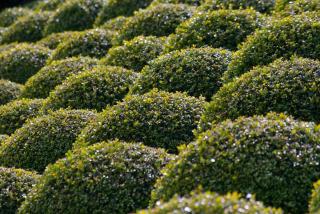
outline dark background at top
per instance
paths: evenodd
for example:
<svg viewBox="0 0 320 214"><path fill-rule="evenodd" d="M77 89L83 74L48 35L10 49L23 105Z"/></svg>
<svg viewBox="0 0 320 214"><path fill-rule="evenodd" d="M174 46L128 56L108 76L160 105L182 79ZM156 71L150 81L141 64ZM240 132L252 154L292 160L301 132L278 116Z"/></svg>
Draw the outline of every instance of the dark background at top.
<svg viewBox="0 0 320 214"><path fill-rule="evenodd" d="M34 0L0 0L0 10L5 8L10 7L18 6L22 5L26 3L32 2Z"/></svg>

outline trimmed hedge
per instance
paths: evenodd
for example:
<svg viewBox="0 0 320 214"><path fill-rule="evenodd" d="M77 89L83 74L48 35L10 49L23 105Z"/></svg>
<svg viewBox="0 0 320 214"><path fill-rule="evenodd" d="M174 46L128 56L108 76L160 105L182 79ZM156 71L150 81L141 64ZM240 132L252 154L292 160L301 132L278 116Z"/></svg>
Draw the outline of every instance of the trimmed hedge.
<svg viewBox="0 0 320 214"><path fill-rule="evenodd" d="M65 79L74 74L80 73L86 70L90 70L98 64L98 60L87 57L73 57L62 60L54 61L44 67L36 74L29 78L24 87L22 91L22 97L31 98L45 98L49 96L50 91L52 91L56 86L61 84Z"/></svg>
<svg viewBox="0 0 320 214"><path fill-rule="evenodd" d="M61 43L52 54L51 60L57 60L77 56L88 56L98 58L105 56L107 52L111 45L112 32L101 29L94 29L72 34L70 38L64 42Z"/></svg>
<svg viewBox="0 0 320 214"><path fill-rule="evenodd" d="M169 37L167 47L168 50L174 50L189 47L200 47L208 45L217 48L221 47L233 50L237 49L237 45L244 41L246 37L252 33L264 23L264 16L254 10L248 9L246 10L222 10L202 12L197 13L191 18L178 26L174 34Z"/></svg>
<svg viewBox="0 0 320 214"><path fill-rule="evenodd" d="M134 14L134 16L128 18L124 24L118 35L115 37L114 42L116 44L121 44L125 40L130 40L137 36L141 35L146 36L156 36L160 37L163 36L167 36L174 32L175 28L182 22L191 17L193 12L194 8L187 5L181 4L158 4L154 6L141 10L140 10Z"/></svg>
<svg viewBox="0 0 320 214"><path fill-rule="evenodd" d="M22 100L18 100L8 103L5 105L0 106L0 134L5 134L9 135L13 133L15 130L19 128L24 124L27 119L32 118L38 115L38 113L43 103L43 100L37 99L32 100L26 99L20 99Z"/></svg>
<svg viewBox="0 0 320 214"><path fill-rule="evenodd" d="M50 49L53 50L57 48L59 44L60 44L66 41L70 38L72 38L73 35L77 33L75 32L66 31L66 32L59 33L55 33L48 36L44 38L37 42L38 45L41 45Z"/></svg>
<svg viewBox="0 0 320 214"><path fill-rule="evenodd" d="M89 121L95 118L95 113L93 112L82 110L60 110L55 112L51 112L47 115L37 117L27 121L21 128L17 130L4 142L0 148L0 162L2 166L16 167L35 170L41 172L45 169L48 164L53 163L58 159L64 157L65 153L71 148L77 136Z"/></svg>
<svg viewBox="0 0 320 214"><path fill-rule="evenodd" d="M269 206L280 207L287 213L307 213L308 201L312 187L312 183L320 177L320 128L313 123L297 121L290 117L280 114L269 114L265 116L256 116L249 118L241 117L234 121L227 120L214 126L209 130L201 134L195 143L180 151L179 157L175 161L168 164L163 171L164 176L157 181L152 196L152 202L161 199L167 201L175 194L186 195L200 184L204 190L215 191L222 194L232 191L237 191L245 194L250 193L255 194L258 200Z"/></svg>
<svg viewBox="0 0 320 214"><path fill-rule="evenodd" d="M139 36L130 41L125 41L123 45L114 47L109 50L105 58L101 59L101 63L106 65L121 66L128 69L132 69L136 71L140 71L148 62L160 55L163 50L163 43L165 42L165 38L159 38L152 36L145 37L143 36Z"/></svg>
<svg viewBox="0 0 320 214"><path fill-rule="evenodd" d="M222 85L221 78L231 60L231 52L221 49L215 49L207 47L208 48L192 48L179 51L174 51L167 54L163 55L152 61L142 70L141 75L133 87L132 91L135 93L145 93L153 88L157 88L161 90L165 90L170 92L181 91L187 92L189 95L198 97L203 95L208 101L212 96Z"/></svg>
<svg viewBox="0 0 320 214"><path fill-rule="evenodd" d="M9 8L5 9L0 12L0 27L8 27L12 24L20 17L25 16L31 13L32 12L28 9L19 7L14 7L16 8Z"/></svg>
<svg viewBox="0 0 320 214"><path fill-rule="evenodd" d="M0 207L1 213L10 214L15 214L23 201L24 201L26 194L30 192L31 188L35 185L38 180L40 176L33 172L27 171L21 169L9 168L0 167Z"/></svg>
<svg viewBox="0 0 320 214"><path fill-rule="evenodd" d="M121 101L128 92L130 87L137 77L137 74L121 67L103 66L99 66L91 70L86 71L76 75L72 76L66 80L60 85L56 87L54 91L51 92L44 104L43 109L45 111L50 109L53 110L61 108L84 109L95 109L100 111L108 105L114 105L117 101Z"/></svg>
<svg viewBox="0 0 320 214"><path fill-rule="evenodd" d="M311 197L309 205L309 213L312 214L318 214L320 210L320 194L319 196L320 190L320 180L319 180L313 184L313 188Z"/></svg>
<svg viewBox="0 0 320 214"><path fill-rule="evenodd" d="M68 153L66 158L59 160L55 164L48 167L38 184L27 197L25 202L19 209L19 214L28 213L47 213L52 211L69 214L74 213L129 213L133 212L137 209L146 208L149 200L152 187L155 181L160 175L160 170L172 157L160 149L156 149L137 144L115 141L113 142L106 142L80 149Z"/></svg>
<svg viewBox="0 0 320 214"><path fill-rule="evenodd" d="M0 79L0 106L5 104L13 100L18 98L21 95L22 85L6 80L2 79Z"/></svg>
<svg viewBox="0 0 320 214"><path fill-rule="evenodd" d="M205 100L187 96L188 95L181 93L171 93L153 90L143 95L129 95L121 102L116 105L107 108L99 115L97 120L92 122L82 131L77 140L76 146L84 146L106 140L118 138L118 139L128 141L142 142L148 146L165 148L171 151L175 152L178 145L188 143L193 139L192 131L195 127L204 109Z"/></svg>
<svg viewBox="0 0 320 214"><path fill-rule="evenodd" d="M319 74L320 62L315 60L299 58L294 58L288 61L280 59L269 65L264 67L257 67L233 82L226 84L216 93L201 119L200 130L204 130L212 125L211 123L222 121L228 118L235 119L240 116L251 116L257 114L264 114L271 111L280 112L285 112L297 118L308 121L320 122L320 116L318 113L320 110L320 92L319 88L320 84Z"/></svg>
<svg viewBox="0 0 320 214"><path fill-rule="evenodd" d="M50 54L50 50L44 47L37 45L31 44L21 43L14 46L14 47L0 53L0 78L8 79L15 82L20 83L24 83L26 80L37 72L45 65L46 61Z"/></svg>
<svg viewBox="0 0 320 214"><path fill-rule="evenodd" d="M320 42L319 38L320 30L320 19L319 13L313 12L315 13L307 13L300 15L287 17L280 20L276 19L247 38L246 42L241 45L240 50L235 53L232 61L228 70L225 74L225 80L228 81L235 77L239 76L249 70L253 67L259 65L265 65L280 57L288 58L295 54L304 57L316 59L320 59Z"/></svg>

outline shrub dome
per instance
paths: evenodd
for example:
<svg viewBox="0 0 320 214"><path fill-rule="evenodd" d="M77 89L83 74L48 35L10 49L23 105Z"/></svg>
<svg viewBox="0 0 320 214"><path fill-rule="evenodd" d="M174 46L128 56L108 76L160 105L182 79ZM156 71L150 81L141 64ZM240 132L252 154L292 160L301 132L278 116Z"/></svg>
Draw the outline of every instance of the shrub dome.
<svg viewBox="0 0 320 214"><path fill-rule="evenodd" d="M1 213L10 214L15 214L23 201L24 201L26 193L29 193L31 189L35 184L38 180L40 176L33 172L27 171L21 169L9 168L0 167L0 207Z"/></svg>
<svg viewBox="0 0 320 214"><path fill-rule="evenodd" d="M176 147L181 144L188 143L193 139L192 130L195 128L200 116L203 112L204 100L191 97L181 93L171 93L154 90L143 95L129 95L121 102L116 105L107 108L99 115L97 120L92 122L86 127L78 138L76 146L83 146L96 143L105 140L117 138L121 140L140 142L153 147L162 147L172 151L176 151Z"/></svg>
<svg viewBox="0 0 320 214"><path fill-rule="evenodd" d="M237 45L241 43L246 37L252 33L263 24L264 16L253 10L250 9L246 10L210 10L206 12L200 12L196 14L191 18L178 26L174 34L169 37L167 47L168 50L174 50L189 47L200 47L208 45L217 48L221 47L233 50L237 48Z"/></svg>
<svg viewBox="0 0 320 214"><path fill-rule="evenodd" d="M259 65L265 65L280 57L288 58L293 55L297 55L303 57L316 59L320 59L320 42L319 38L320 30L320 19L319 13L308 13L295 16L290 16L280 20L276 19L272 22L260 30L256 31L253 35L248 37L246 41L241 45L240 49L234 54L233 59L225 76L226 82L237 76L239 76L249 70L253 67Z"/></svg>
<svg viewBox="0 0 320 214"><path fill-rule="evenodd" d="M104 29L110 31L117 32L115 31L120 31L122 28L127 19L129 19L129 17L119 16L118 17L111 19L103 24L103 25L100 26L101 29Z"/></svg>
<svg viewBox="0 0 320 214"><path fill-rule="evenodd" d="M19 97L21 93L22 85L6 80L2 79L0 79L0 106L9 102Z"/></svg>
<svg viewBox="0 0 320 214"><path fill-rule="evenodd" d="M320 190L320 180L319 180L313 184L313 188L314 187L312 191L311 199L309 205L309 213L312 214L318 214L320 210L320 194L319 196Z"/></svg>
<svg viewBox="0 0 320 214"><path fill-rule="evenodd" d="M318 113L320 110L320 93L319 86L320 82L319 75L320 62L315 60L299 58L294 58L288 61L280 59L269 65L264 67L257 67L245 74L235 81L225 85L214 95L203 116L200 124L200 129L206 129L213 122L222 121L228 118L235 119L240 116L251 116L257 114L264 114L271 111L280 112L285 112L297 118L308 121L320 122L320 116Z"/></svg>
<svg viewBox="0 0 320 214"><path fill-rule="evenodd" d="M8 135L12 134L15 130L19 128L24 124L27 119L32 118L38 115L39 110L42 105L43 101L39 99L32 100L26 99L20 99L22 100L18 100L8 103L5 105L0 106L0 134L8 134Z"/></svg>
<svg viewBox="0 0 320 214"><path fill-rule="evenodd" d="M320 2L317 0L299 0L291 1L291 2L287 0L276 0L276 9L275 7L276 12L280 12L281 15L289 16L290 15L300 14L304 12L313 11L319 11L320 9Z"/></svg>
<svg viewBox="0 0 320 214"><path fill-rule="evenodd" d="M14 47L0 53L0 78L8 79L15 82L20 83L24 83L26 80L37 72L45 65L46 61L50 54L50 50L44 47L37 45L31 44L21 43L14 46Z"/></svg>
<svg viewBox="0 0 320 214"><path fill-rule="evenodd" d="M89 121L95 118L95 113L83 110L60 110L55 112L51 112L47 115L37 117L27 121L22 127L14 132L2 145L0 149L0 164L3 166L15 167L34 170L42 172L48 164L53 163L58 159L64 157L65 153L71 148L77 136Z"/></svg>
<svg viewBox="0 0 320 214"><path fill-rule="evenodd" d="M44 38L37 42L38 45L41 45L50 49L53 50L57 48L59 44L63 43L64 42L70 38L72 38L73 35L77 33L78 32L73 32L68 31L60 33L55 33L48 36Z"/></svg>
<svg viewBox="0 0 320 214"><path fill-rule="evenodd" d="M163 55L152 61L142 70L141 75L135 84L132 91L135 92L142 93L150 90L153 88L157 88L161 90L165 90L170 92L181 91L187 92L189 95L198 97L203 95L208 101L212 96L222 85L221 78L231 60L231 52L221 49L208 48L192 48L179 51L174 51L167 54Z"/></svg>
<svg viewBox="0 0 320 214"><path fill-rule="evenodd" d="M61 84L66 78L74 74L77 74L87 70L90 70L97 65L98 61L94 59L87 57L74 57L65 59L64 60L54 61L44 67L36 74L29 78L24 87L22 91L22 97L33 98L46 98L49 94L56 86Z"/></svg>
<svg viewBox="0 0 320 214"><path fill-rule="evenodd" d="M8 27L12 24L20 17L25 16L31 13L31 12L29 9L17 7L13 7L15 8L7 8L1 11L0 14L0 27Z"/></svg>
<svg viewBox="0 0 320 214"><path fill-rule="evenodd" d="M81 109L95 109L99 111L103 109L108 105L112 105L119 101L121 101L128 92L130 87L137 77L137 74L121 67L103 66L98 67L70 77L60 85L56 87L54 91L51 92L44 104L43 110L64 108Z"/></svg>
<svg viewBox="0 0 320 214"><path fill-rule="evenodd" d="M163 45L165 38L159 38L152 36L147 37L139 36L130 41L125 41L123 45L114 47L109 50L107 56L103 58L101 62L106 65L120 66L137 71L139 71L151 60L155 58L160 55L163 50Z"/></svg>
<svg viewBox="0 0 320 214"><path fill-rule="evenodd" d="M52 211L67 213L106 213L130 213L138 209L147 207L153 185L155 181L160 175L160 170L172 157L160 149L146 147L140 144L127 143L116 141L101 143L74 151L68 153L66 158L59 160L55 164L48 167L38 184L27 197L25 202L20 209L20 213L46 213Z"/></svg>
<svg viewBox="0 0 320 214"><path fill-rule="evenodd" d="M241 117L234 121L227 120L219 124L214 125L210 130L201 134L195 143L180 151L179 157L175 161L168 164L163 171L164 176L156 183L152 196L152 202L161 199L167 201L175 194L186 195L200 184L204 190L215 191L222 194L232 191L237 191L244 194L250 193L255 194L257 199L267 205L281 208L287 213L307 213L308 201L311 192L312 184L320 175L319 163L320 159L320 132L318 126L310 122L301 122L282 114L269 114L265 116L256 116L249 118Z"/></svg>

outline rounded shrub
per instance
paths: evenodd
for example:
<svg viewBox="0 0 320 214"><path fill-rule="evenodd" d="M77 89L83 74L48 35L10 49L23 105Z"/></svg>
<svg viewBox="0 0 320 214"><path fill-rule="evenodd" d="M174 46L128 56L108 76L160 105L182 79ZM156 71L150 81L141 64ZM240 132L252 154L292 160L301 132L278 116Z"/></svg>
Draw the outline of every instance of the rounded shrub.
<svg viewBox="0 0 320 214"><path fill-rule="evenodd" d="M60 6L68 0L43 0L39 2L38 2L35 9L37 10L46 11L54 11L60 8L58 7Z"/></svg>
<svg viewBox="0 0 320 214"><path fill-rule="evenodd" d="M59 44L63 43L64 42L70 38L72 38L73 35L77 33L78 32L73 32L68 31L60 33L55 33L48 36L44 38L37 42L38 45L41 45L50 49L53 50L57 48Z"/></svg>
<svg viewBox="0 0 320 214"><path fill-rule="evenodd" d="M117 138L121 140L140 142L153 147L162 147L174 152L176 151L176 147L181 144L188 143L193 139L192 131L195 127L203 112L204 100L188 96L182 93L171 93L154 90L143 95L129 95L121 102L116 105L107 108L99 115L97 120L88 125L79 136L76 146L83 146L96 143L105 140L113 139Z"/></svg>
<svg viewBox="0 0 320 214"><path fill-rule="evenodd" d="M39 99L29 100L31 99L23 99L19 100L13 101L4 105L0 106L0 134L5 134L9 135L13 133L16 129L20 128L25 122L27 119L32 118L38 115L38 113L43 103L43 101Z"/></svg>
<svg viewBox="0 0 320 214"><path fill-rule="evenodd" d="M61 108L84 109L95 109L99 111L103 109L108 105L112 105L119 101L121 101L128 92L130 87L137 77L137 74L121 67L103 66L99 66L91 70L86 71L77 75L73 75L52 91L44 103L43 110L45 111L50 109L53 110Z"/></svg>
<svg viewBox="0 0 320 214"><path fill-rule="evenodd" d="M15 45L14 47L0 53L0 78L8 79L15 82L20 83L24 83L26 80L37 72L45 65L46 61L50 54L50 50L44 47L37 45L22 43Z"/></svg>
<svg viewBox="0 0 320 214"><path fill-rule="evenodd" d="M19 7L15 7L13 8L9 8L5 9L0 12L0 27L8 27L12 24L20 17L25 16L31 13L32 12L28 9Z"/></svg>
<svg viewBox="0 0 320 214"><path fill-rule="evenodd" d="M88 56L98 58L105 56L108 50L111 46L111 39L113 34L109 31L101 29L92 29L94 30L89 30L72 34L70 38L64 42L58 45L58 46L55 50L52 55L51 60L55 60L62 59L75 56Z"/></svg>
<svg viewBox="0 0 320 214"><path fill-rule="evenodd" d="M26 194L28 194L33 186L34 186L39 179L40 176L33 172L28 171L20 169L0 167L0 207L1 213L11 214L15 214L23 201L24 201Z"/></svg>
<svg viewBox="0 0 320 214"><path fill-rule="evenodd" d="M319 180L313 184L313 188L311 197L309 205L309 213L312 214L318 214L320 211L320 180Z"/></svg>
<svg viewBox="0 0 320 214"><path fill-rule="evenodd" d="M265 65L280 57L288 58L295 54L304 57L316 59L320 59L320 42L319 38L320 30L320 19L319 13L313 12L315 13L308 13L300 15L287 17L280 20L276 19L261 29L256 31L253 35L249 36L246 41L241 45L240 49L233 55L233 59L224 78L226 81L230 81L231 79L240 75L248 71L253 67L259 65Z"/></svg>
<svg viewBox="0 0 320 214"><path fill-rule="evenodd" d="M0 106L5 104L13 100L18 98L21 95L22 85L6 80L2 79L0 79Z"/></svg>
<svg viewBox="0 0 320 214"><path fill-rule="evenodd" d="M140 71L149 61L155 58L160 55L163 50L163 44L166 40L163 38L159 38L152 36L145 37L143 36L139 36L130 41L125 41L123 45L114 47L109 49L108 53L105 58L102 59L101 63L106 65L121 66L128 69L132 69L136 71Z"/></svg>
<svg viewBox="0 0 320 214"><path fill-rule="evenodd" d="M121 30L123 26L127 19L129 19L128 17L120 16L117 17L112 19L111 19L103 24L103 25L100 26L101 29L104 29L110 31L116 32Z"/></svg>
<svg viewBox="0 0 320 214"><path fill-rule="evenodd" d="M240 117L234 121L228 120L215 125L209 130L201 134L195 143L189 144L187 148L181 150L179 156L175 161L168 164L163 171L164 176L156 183L152 196L152 203L160 199L167 201L175 194L186 195L199 185L206 191L213 191L223 194L231 191L235 191L245 194L254 194L258 200L269 206L280 207L287 213L306 213L313 182L319 178L320 174L319 164L320 160L320 128L312 122L301 122L285 115L272 113L265 116L256 116L249 118Z"/></svg>
<svg viewBox="0 0 320 214"><path fill-rule="evenodd" d="M156 4L158 5L141 10L137 12L125 22L122 28L119 32L119 35L115 36L114 43L117 44L121 44L125 40L130 40L137 36L141 35L148 36L166 36L174 32L175 28L182 22L191 17L193 12L193 8L187 5L181 4Z"/></svg>
<svg viewBox="0 0 320 214"><path fill-rule="evenodd" d="M200 130L205 129L213 123L218 121L222 121L228 118L235 119L240 116L251 116L257 114L264 114L270 111L281 112L285 112L297 118L308 121L320 122L320 115L316 112L320 112L320 92L319 87L320 83L319 74L320 62L315 60L299 58L294 58L290 60L278 60L268 66L262 67L257 67L239 78L233 82L224 85L213 97L211 102L207 107L199 126Z"/></svg>
<svg viewBox="0 0 320 214"><path fill-rule="evenodd" d="M212 96L222 85L221 76L226 71L231 59L231 52L223 49L217 49L206 47L208 48L192 48L179 51L174 51L161 56L150 62L148 66L144 67L139 78L133 87L132 91L135 93L143 93L155 88L168 91L170 92L181 91L187 92L189 95L198 97L203 95L208 101Z"/></svg>
<svg viewBox="0 0 320 214"><path fill-rule="evenodd" d="M27 121L21 128L17 130L1 145L0 152L0 162L2 166L15 167L35 170L41 172L45 169L48 164L53 163L58 159L64 157L65 153L71 148L77 136L89 121L95 118L95 113L93 112L82 110L60 110L55 112L51 112L47 115L37 117Z"/></svg>
<svg viewBox="0 0 320 214"><path fill-rule="evenodd" d="M44 67L38 72L30 78L28 80L25 84L22 90L22 97L31 98L45 98L49 96L50 91L52 91L56 86L61 84L66 78L74 74L77 74L87 70L90 70L98 64L98 61L95 59L87 57L73 57L62 60L54 61Z"/></svg>
<svg viewBox="0 0 320 214"><path fill-rule="evenodd" d="M282 16L286 16L300 14L304 12L313 11L320 11L320 2L317 0L295 0L295 1L285 4L283 5L285 6L280 6L281 4L276 9Z"/></svg>
<svg viewBox="0 0 320 214"><path fill-rule="evenodd" d="M264 18L261 14L251 9L245 10L217 10L197 13L191 18L178 26L174 34L169 37L167 47L168 50L174 50L189 47L200 47L209 45L216 48L221 47L233 50L237 48L237 45L241 43L244 39L258 28L262 26Z"/></svg>
<svg viewBox="0 0 320 214"><path fill-rule="evenodd" d="M161 4L165 3L176 4L186 4L196 6L198 6L204 3L206 1L202 0L153 0L152 4L151 5L153 6L160 3Z"/></svg>
<svg viewBox="0 0 320 214"><path fill-rule="evenodd" d="M68 153L66 158L59 160L55 164L48 167L38 184L27 197L26 201L20 208L19 213L46 213L52 211L67 213L106 213L133 213L136 209L147 208L152 187L156 180L160 175L160 170L172 157L160 149L146 147L140 144L127 143L118 141L113 142L106 142L83 148Z"/></svg>

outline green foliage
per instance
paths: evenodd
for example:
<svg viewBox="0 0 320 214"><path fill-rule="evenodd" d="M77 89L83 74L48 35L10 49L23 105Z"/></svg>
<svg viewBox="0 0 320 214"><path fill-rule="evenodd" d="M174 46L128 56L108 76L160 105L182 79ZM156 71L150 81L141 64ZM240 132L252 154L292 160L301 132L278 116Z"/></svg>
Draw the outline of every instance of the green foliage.
<svg viewBox="0 0 320 214"><path fill-rule="evenodd" d="M282 16L287 16L291 15L300 14L304 12L311 11L320 11L320 1L318 0L296 0L294 1L286 4L282 4L276 5L279 7L275 9L277 10L278 13L279 11ZM277 15L276 13L275 15ZM282 6L283 5L285 6Z"/></svg>
<svg viewBox="0 0 320 214"><path fill-rule="evenodd" d="M37 117L27 121L22 127L14 132L2 145L0 149L0 162L2 166L18 167L19 168L30 169L42 172L48 164L53 163L58 159L64 157L65 153L71 148L77 136L89 121L95 118L95 113L93 112L82 110L60 110L55 112L51 112L47 115Z"/></svg>
<svg viewBox="0 0 320 214"><path fill-rule="evenodd" d="M18 100L8 103L5 105L0 106L0 134L8 134L8 135L12 134L15 130L19 128L24 124L27 119L32 118L38 115L39 110L41 107L43 103L43 101L39 99L30 100L28 99L20 99L22 100Z"/></svg>
<svg viewBox="0 0 320 214"><path fill-rule="evenodd" d="M166 36L174 32L175 28L182 22L191 17L193 12L193 8L189 6L182 4L158 4L152 7L149 7L143 10L140 10L134 14L134 16L128 18L128 19L124 24L122 28L119 32L119 35L114 39L114 43L121 44L125 40L130 40L137 36L141 35L148 36Z"/></svg>
<svg viewBox="0 0 320 214"><path fill-rule="evenodd" d="M208 45L215 48L224 47L233 50L237 48L237 45L241 43L244 39L258 28L262 26L264 18L261 14L251 9L245 10L210 10L206 12L198 12L191 18L177 27L176 33L171 35L168 40L167 49L172 50L180 49L188 47L200 47Z"/></svg>
<svg viewBox="0 0 320 214"><path fill-rule="evenodd" d="M204 3L206 1L204 0L153 0L153 1L151 5L153 6L160 3L161 4L165 3L178 4L186 4L195 6L199 6L199 5Z"/></svg>
<svg viewBox="0 0 320 214"><path fill-rule="evenodd" d="M25 203L20 207L19 214L28 213L47 213L53 212L70 214L77 213L132 213L137 209L146 208L149 200L152 187L156 180L160 175L160 170L172 157L164 152L163 150L146 147L140 144L127 143L118 141L106 142L80 149L68 153L66 158L59 160L55 164L48 167L38 184L27 197Z"/></svg>
<svg viewBox="0 0 320 214"><path fill-rule="evenodd" d="M76 32L71 32L67 31L65 32L59 33L55 33L48 36L44 38L37 42L38 45L41 45L50 49L53 50L57 48L60 43L64 42L70 38L72 38L73 34L76 34Z"/></svg>
<svg viewBox="0 0 320 214"><path fill-rule="evenodd" d="M6 80L2 79L0 79L0 106L9 102L13 100L18 98L20 96L22 88L22 85Z"/></svg>
<svg viewBox="0 0 320 214"><path fill-rule="evenodd" d="M309 205L309 213L312 214L319 214L320 210L320 180L319 180L313 184L314 189L313 187L311 198Z"/></svg>
<svg viewBox="0 0 320 214"><path fill-rule="evenodd" d="M9 49L0 53L0 78L8 79L15 82L20 83L24 83L26 80L37 72L45 65L46 61L50 54L50 50L44 47L37 45L22 43L20 43Z"/></svg>
<svg viewBox="0 0 320 214"><path fill-rule="evenodd" d="M287 17L280 20L275 19L263 28L255 32L254 35L248 37L245 43L242 44L239 51L234 54L233 59L225 76L226 81L228 81L235 77L239 76L249 70L253 67L259 65L265 65L280 57L288 58L295 54L304 57L316 59L320 59L320 41L319 37L320 31L320 18L319 13L313 12L315 13L307 13L300 15Z"/></svg>
<svg viewBox="0 0 320 214"><path fill-rule="evenodd" d="M94 59L87 57L73 57L62 60L54 61L44 67L36 74L29 78L24 87L22 91L22 97L31 98L45 98L49 96L50 91L52 91L56 86L61 84L65 79L74 74L80 73L86 70L90 70L97 65L98 61Z"/></svg>
<svg viewBox="0 0 320 214"><path fill-rule="evenodd" d="M111 38L113 34L109 31L101 29L94 29L72 34L70 38L64 42L61 43L52 54L51 60L55 60L62 59L75 56L87 56L99 58L103 57L111 46Z"/></svg>
<svg viewBox="0 0 320 214"><path fill-rule="evenodd" d="M8 135L4 135L0 134L0 146L9 136Z"/></svg>
<svg viewBox="0 0 320 214"><path fill-rule="evenodd" d="M308 206L308 202L313 182L320 177L320 128L313 123L297 121L285 115L272 113L265 116L256 116L249 118L240 117L234 121L228 120L214 126L209 130L201 134L195 143L189 144L187 148L181 150L178 158L167 165L163 171L164 176L157 181L152 196L152 202L161 199L167 201L175 194L186 195L199 185L206 191L215 191L222 194L232 191L236 191L245 194L254 193L258 200L269 206L280 207L287 213L306 213Z"/></svg>
<svg viewBox="0 0 320 214"><path fill-rule="evenodd" d="M32 12L28 9L23 8L19 7L15 7L13 8L9 8L5 9L0 12L0 27L8 27L12 24L20 17L28 15L28 14Z"/></svg>
<svg viewBox="0 0 320 214"><path fill-rule="evenodd" d="M129 95L121 102L116 105L107 108L99 115L97 120L92 122L86 127L78 138L76 146L83 146L100 142L100 141L118 138L118 139L128 141L142 142L146 145L154 147L162 147L172 151L176 151L176 147L181 144L188 143L193 139L192 131L195 127L204 109L205 100L187 96L188 95L181 93L171 93L154 90L143 95Z"/></svg>
<svg viewBox="0 0 320 214"><path fill-rule="evenodd" d="M114 47L109 50L107 56L102 59L101 63L107 65L121 66L125 68L132 69L139 72L148 62L160 55L163 50L163 45L165 38L159 38L152 36L147 37L141 36L137 36L133 40L129 41L125 41L123 45Z"/></svg>
<svg viewBox="0 0 320 214"><path fill-rule="evenodd" d="M8 214L15 214L17 210L25 199L25 195L30 192L31 189L35 184L38 180L40 176L33 172L27 171L21 169L9 168L0 167L0 207L1 213Z"/></svg>
<svg viewBox="0 0 320 214"><path fill-rule="evenodd" d="M66 2L68 0L42 0L38 2L35 9L37 10L46 11L54 11L58 9L60 5Z"/></svg>
<svg viewBox="0 0 320 214"><path fill-rule="evenodd" d="M189 95L198 97L203 95L208 101L212 96L222 85L221 78L231 60L231 52L221 49L215 49L207 47L208 48L192 48L179 51L174 51L167 54L163 55L152 61L142 70L141 75L133 87L132 91L135 93L143 93L155 88L171 92L180 91L187 92Z"/></svg>
<svg viewBox="0 0 320 214"><path fill-rule="evenodd" d="M100 26L101 29L104 29L109 31L113 31L115 32L121 30L124 24L128 18L129 17L119 16L118 17L111 19L103 24L103 25Z"/></svg>
<svg viewBox="0 0 320 214"><path fill-rule="evenodd" d="M95 109L100 111L108 105L112 105L119 101L121 101L128 92L130 87L137 77L137 74L121 67L103 66L99 66L91 70L86 71L77 75L73 75L52 91L44 104L43 109L45 111L50 109L53 110L61 108L84 109Z"/></svg>

